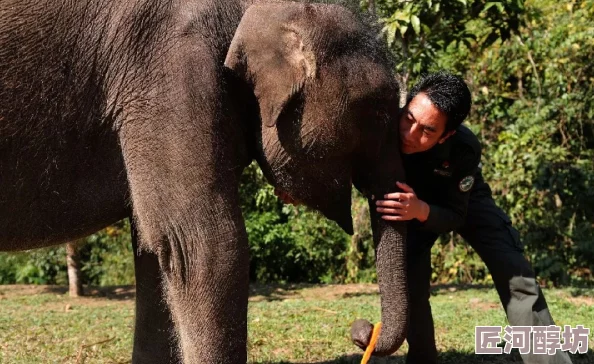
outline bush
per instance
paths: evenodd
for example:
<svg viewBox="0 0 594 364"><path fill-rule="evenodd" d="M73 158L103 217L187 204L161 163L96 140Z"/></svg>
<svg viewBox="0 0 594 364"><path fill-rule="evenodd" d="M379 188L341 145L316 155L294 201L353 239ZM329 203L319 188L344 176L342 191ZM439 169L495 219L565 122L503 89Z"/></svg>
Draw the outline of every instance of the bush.
<svg viewBox="0 0 594 364"><path fill-rule="evenodd" d="M84 284L95 285L122 285L134 283L134 274L133 259L130 236L130 227L128 221L125 220L100 231L82 240L78 244L81 263L82 280ZM65 246L60 246L24 252L14 253L0 253L0 284L55 284L64 285L68 284Z"/></svg>
<svg viewBox="0 0 594 364"><path fill-rule="evenodd" d="M243 174L241 188L242 204L250 245L250 276L252 280L264 282L334 282L344 280L346 254L349 238L334 222L329 221L316 212L310 211L303 207L284 205L274 196L273 187L267 184L259 168L254 162Z"/></svg>
<svg viewBox="0 0 594 364"><path fill-rule="evenodd" d="M470 121L472 127L482 139L484 175L491 185L497 202L510 216L523 237L527 252L541 280L550 284L591 283L594 269L594 195L594 93L592 87L594 69L591 60L594 56L594 29L591 24L594 7L594 1L584 1L562 4L555 1L526 1L525 25L509 39L484 50L463 46L450 48L436 63L436 68L448 67L464 73L473 91L474 106ZM474 24L476 31L480 36L480 27Z"/></svg>
<svg viewBox="0 0 594 364"><path fill-rule="evenodd" d="M85 240L85 244L81 245L79 252L82 263L83 282L87 284L103 286L108 285L127 285L135 283L134 272L134 263L130 232L131 230L129 221L127 219L89 236Z"/></svg>
<svg viewBox="0 0 594 364"><path fill-rule="evenodd" d="M15 283L22 284L67 284L67 276L65 268L65 257L66 255L64 247L55 247L27 252L11 253L4 253L0 254L0 284L11 284Z"/></svg>

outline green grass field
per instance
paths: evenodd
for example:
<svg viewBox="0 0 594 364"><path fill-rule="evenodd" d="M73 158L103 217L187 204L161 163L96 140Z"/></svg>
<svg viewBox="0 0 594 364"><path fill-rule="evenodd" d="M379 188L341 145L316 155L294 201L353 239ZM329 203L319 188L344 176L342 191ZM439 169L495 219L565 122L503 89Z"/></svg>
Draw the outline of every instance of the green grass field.
<svg viewBox="0 0 594 364"><path fill-rule="evenodd" d="M126 287L89 290L89 297L72 299L67 296L65 287L31 286L0 286L0 363L130 363L133 331L134 299L134 288ZM249 361L255 363L360 363L361 353L348 339L350 323L357 318L366 318L373 322L379 320L379 297L375 285L340 285L336 286L252 286L249 310ZM442 363L499 363L522 362L518 354L481 356L474 355L474 326L479 325L506 326L506 320L494 289L461 287L436 287L432 299L437 339ZM544 291L557 324L574 326L581 324L594 330L594 290L561 289ZM404 363L406 343L394 356L382 359L373 359L370 363ZM594 353L590 350L589 354L572 356L574 363L594 363ZM594 349L594 331L590 336L589 347Z"/></svg>

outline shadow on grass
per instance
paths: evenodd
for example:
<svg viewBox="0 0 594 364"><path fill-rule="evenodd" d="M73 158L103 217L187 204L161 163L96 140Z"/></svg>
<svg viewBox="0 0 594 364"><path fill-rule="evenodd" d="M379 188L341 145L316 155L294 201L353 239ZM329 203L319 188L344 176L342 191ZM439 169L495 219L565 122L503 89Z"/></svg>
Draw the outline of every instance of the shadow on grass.
<svg viewBox="0 0 594 364"><path fill-rule="evenodd" d="M283 300L297 293L301 290L315 288L323 291L326 286L329 291L335 290L338 285L308 284L262 284L256 283L250 285L250 297L257 296L266 301L276 301ZM431 286L432 295L446 294L450 292L483 289L488 290L495 288L491 285L468 284L464 285L448 284L437 284ZM372 290L368 289L361 292L343 292L338 294L336 298L348 298L370 296L378 296L377 290ZM366 284L361 286L373 287L375 285L368 285Z"/></svg>
<svg viewBox="0 0 594 364"><path fill-rule="evenodd" d="M318 287L323 286L318 284L308 284L304 283L294 284L270 284L254 283L250 283L249 292L250 297L258 296L262 297L266 301L278 301L283 300L297 291L304 289Z"/></svg>
<svg viewBox="0 0 594 364"><path fill-rule="evenodd" d="M250 284L249 293L250 297L259 296L268 301L278 301L283 300L303 289L320 287L324 286L319 284L303 284ZM135 297L135 285L123 285L121 286L84 286L84 297L93 298L105 298L111 300L133 300ZM60 295L64 295L68 294L69 286L55 285L39 286L33 293L43 293Z"/></svg>
<svg viewBox="0 0 594 364"><path fill-rule="evenodd" d="M432 284L431 289L432 293L436 293L442 291L454 292L459 291L465 291L469 290L482 289L486 290L491 289L495 289L495 285L477 284Z"/></svg>
<svg viewBox="0 0 594 364"><path fill-rule="evenodd" d="M87 286L84 287L84 297L95 298L105 298L111 300L123 300L121 301L132 300L135 298L135 286L125 285L127 286L107 286L103 287ZM41 292L43 293L60 294L68 294L68 286L44 286Z"/></svg>
<svg viewBox="0 0 594 364"><path fill-rule="evenodd" d="M519 353L515 349L510 355L477 355L473 353L463 352L452 350L439 353L438 360L439 364L463 364L486 363L498 364L511 363L523 363L522 359ZM313 364L360 364L363 355L356 354L345 356L329 361L324 361L310 362ZM405 364L406 355L402 354L382 358L374 357L369 361L369 364ZM573 364L589 364L594 363L594 352L590 350L585 354L570 355ZM253 364L293 364L287 361L271 362L264 361L262 362L256 362Z"/></svg>
<svg viewBox="0 0 594 364"><path fill-rule="evenodd" d="M249 293L250 297L257 296L266 301L280 301L296 294L301 290L314 288L324 290L325 285L321 284L268 284L250 283ZM93 298L106 298L112 300L130 300L135 298L135 286L126 285L128 286L108 286L104 287L90 286L85 286L85 296ZM481 284L436 284L431 286L431 294L434 296L455 292L471 290L494 290L494 286ZM580 288L576 287L571 289L570 293L572 297L583 297L594 300L594 291L589 288ZM377 291L369 290L365 290L362 292L344 292L337 295L337 298L345 298L369 296L374 296L378 295ZM68 290L68 286L43 286L40 293L67 294ZM332 290L341 285L328 285L328 290ZM362 285L365 286L373 286L371 285Z"/></svg>
<svg viewBox="0 0 594 364"><path fill-rule="evenodd" d="M249 286L249 297L257 296L266 301L280 301L296 295L301 290L311 288L322 288L323 290L324 285L318 284L262 284L256 283ZM93 298L105 298L111 300L133 300L135 297L135 285L123 285L121 286L84 286L84 297ZM33 288L26 294L34 294L41 293L61 295L68 295L68 286L60 285L35 286L31 285ZM363 296L365 293L361 293Z"/></svg>
<svg viewBox="0 0 594 364"><path fill-rule="evenodd" d="M250 285L250 297L257 296L263 300L268 301L276 301L283 300L298 293L300 290L313 288L323 290L327 286L329 291L336 289L337 285L309 284L264 284L254 283ZM495 291L494 285L480 284L431 284L431 296L435 296L457 292L472 290ZM345 298L371 296L377 296L379 292L368 289L362 289L361 293L355 291L339 293L336 298ZM572 297L583 297L594 300L594 289L586 287L573 287L570 292ZM374 285L363 284L362 286L372 287Z"/></svg>

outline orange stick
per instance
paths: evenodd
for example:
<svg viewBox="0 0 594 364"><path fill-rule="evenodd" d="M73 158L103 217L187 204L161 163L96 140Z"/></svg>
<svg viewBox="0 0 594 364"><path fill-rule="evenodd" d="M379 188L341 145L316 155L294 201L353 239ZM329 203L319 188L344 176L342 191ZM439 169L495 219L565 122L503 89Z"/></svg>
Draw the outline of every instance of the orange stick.
<svg viewBox="0 0 594 364"><path fill-rule="evenodd" d="M380 322L374 326L369 344L366 349L363 356L361 363L362 364L367 364L375 348L378 339L380 334L382 323Z"/></svg>

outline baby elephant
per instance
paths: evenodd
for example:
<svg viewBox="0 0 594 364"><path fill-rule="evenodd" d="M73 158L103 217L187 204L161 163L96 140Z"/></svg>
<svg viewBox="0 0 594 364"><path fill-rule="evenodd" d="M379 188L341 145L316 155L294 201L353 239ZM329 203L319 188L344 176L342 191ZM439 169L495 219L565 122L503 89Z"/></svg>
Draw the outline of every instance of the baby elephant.
<svg viewBox="0 0 594 364"><path fill-rule="evenodd" d="M0 250L13 251L42 247L80 238L128 216L133 223L137 293L133 363L241 363L247 361L248 241L239 203L238 183L242 170L255 158L270 183L287 198L314 208L352 234L350 200L352 184L370 198L386 194L403 175L394 121L398 112L398 94L387 50L358 14L338 5L237 0L1 0L0 5ZM386 355L400 347L406 331L407 297L404 256L405 225L381 220L370 207L377 250L377 264L382 303L383 328L374 354ZM367 347L372 325L360 325L356 344Z"/></svg>

